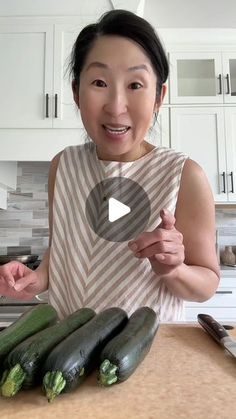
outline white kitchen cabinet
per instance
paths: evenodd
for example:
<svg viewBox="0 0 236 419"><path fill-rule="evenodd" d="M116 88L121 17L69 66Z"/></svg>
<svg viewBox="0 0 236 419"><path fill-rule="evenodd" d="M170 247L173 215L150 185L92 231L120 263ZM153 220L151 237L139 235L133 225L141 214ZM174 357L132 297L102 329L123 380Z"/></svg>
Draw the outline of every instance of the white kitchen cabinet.
<svg viewBox="0 0 236 419"><path fill-rule="evenodd" d="M213 191L214 197L216 202L236 202L236 196L235 186L236 178L236 146L235 142L236 130L236 109L232 107L225 108L221 107L201 107L171 107L171 147L179 151L183 151L191 158L199 163L204 170L208 178Z"/></svg>
<svg viewBox="0 0 236 419"><path fill-rule="evenodd" d="M52 119L46 115L51 113L51 106L50 99L52 95L53 69L53 26L45 24L24 25L22 24L15 25L11 24L7 25L1 24L0 31L0 45L1 55L0 78L0 107L1 111L0 128L46 128L52 126Z"/></svg>
<svg viewBox="0 0 236 419"><path fill-rule="evenodd" d="M228 193L229 200L236 201L236 107L228 107L224 109L225 119L225 129L226 143L227 173L226 171L227 176L226 185Z"/></svg>
<svg viewBox="0 0 236 419"><path fill-rule="evenodd" d="M181 51L183 52L170 53L170 102L174 104L195 103L221 104L226 103L236 103L236 52L226 53L228 52L191 52Z"/></svg>
<svg viewBox="0 0 236 419"><path fill-rule="evenodd" d="M231 322L236 320L236 272L234 275L228 277L223 275L221 279L220 284L214 296L207 301L201 303L195 302L185 302L185 315L187 321L197 321L197 315L200 313L204 313L212 315L214 318L220 322L230 321Z"/></svg>
<svg viewBox="0 0 236 419"><path fill-rule="evenodd" d="M236 103L236 53L223 53L222 55L223 73L222 77L224 77L224 82L223 86L224 92L224 99L225 103Z"/></svg>
<svg viewBox="0 0 236 419"><path fill-rule="evenodd" d="M82 128L80 113L73 100L71 85L69 75L66 71L73 44L78 34L85 25L96 18L93 17L79 18L79 23L67 24L1 25L0 34L1 63L0 72L0 87L1 91L0 104L1 113L0 128Z"/></svg>
<svg viewBox="0 0 236 419"><path fill-rule="evenodd" d="M79 33L88 22L89 21L81 21L77 24L55 24L54 39L55 40L54 47L54 102L58 106L54 108L53 121L53 127L58 128L80 128L83 126L79 110L73 99L70 76L69 75L68 66L73 45Z"/></svg>
<svg viewBox="0 0 236 419"><path fill-rule="evenodd" d="M73 45L79 33L85 25L93 22L98 18L94 16L81 16L75 22L69 23L31 24L2 24L0 31L0 44L2 57L0 71L0 86L2 94L0 98L1 117L0 128L83 128L79 110L74 102L72 92L68 66ZM168 93L163 103L168 103Z"/></svg>

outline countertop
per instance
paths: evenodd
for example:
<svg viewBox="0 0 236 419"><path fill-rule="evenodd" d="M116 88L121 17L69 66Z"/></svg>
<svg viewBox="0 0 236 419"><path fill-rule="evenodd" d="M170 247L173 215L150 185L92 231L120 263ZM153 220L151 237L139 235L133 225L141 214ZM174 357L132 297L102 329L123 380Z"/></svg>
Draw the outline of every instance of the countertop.
<svg viewBox="0 0 236 419"><path fill-rule="evenodd" d="M86 419L236 419L236 361L216 343L212 339L198 324L161 324L149 354L131 377L126 381L108 388L102 388L97 385L95 372L80 385L74 392L61 395L49 405L40 388L21 392L13 399L0 398L0 419L49 419L53 418ZM236 328L229 332L236 340Z"/></svg>
<svg viewBox="0 0 236 419"><path fill-rule="evenodd" d="M220 270L222 274L223 272L223 274L227 272L230 273L232 273L232 275L236 275L236 267L228 266L224 265L220 265Z"/></svg>

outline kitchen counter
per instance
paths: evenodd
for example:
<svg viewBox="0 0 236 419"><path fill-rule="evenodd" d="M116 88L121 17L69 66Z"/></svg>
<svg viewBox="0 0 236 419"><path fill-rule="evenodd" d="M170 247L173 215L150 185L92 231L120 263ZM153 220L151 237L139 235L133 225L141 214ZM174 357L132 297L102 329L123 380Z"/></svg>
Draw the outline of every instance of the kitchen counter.
<svg viewBox="0 0 236 419"><path fill-rule="evenodd" d="M13 399L0 398L0 419L43 419L59 418L110 419L236 419L236 361L216 343L212 339L198 324L162 324L160 327L150 352L134 374L124 383L108 388L99 387L96 382L96 373L92 374L79 388L72 393L63 394L50 404L42 394L40 388L21 392ZM236 328L228 332L236 339Z"/></svg>
<svg viewBox="0 0 236 419"><path fill-rule="evenodd" d="M236 273L236 267L228 266L224 265L220 265L220 270L222 275L223 273L223 275L229 273L227 274L232 274L232 276L234 275L235 277Z"/></svg>

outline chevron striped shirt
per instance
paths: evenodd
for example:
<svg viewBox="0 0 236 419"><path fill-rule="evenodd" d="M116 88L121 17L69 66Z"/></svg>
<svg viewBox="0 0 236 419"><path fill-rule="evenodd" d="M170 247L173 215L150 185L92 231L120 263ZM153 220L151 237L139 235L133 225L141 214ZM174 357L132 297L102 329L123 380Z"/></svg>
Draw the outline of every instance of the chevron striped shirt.
<svg viewBox="0 0 236 419"><path fill-rule="evenodd" d="M115 306L122 307L129 315L140 306L151 306L158 314L161 321L184 320L184 302L170 292L163 282L152 270L148 259L139 259L135 257L126 242L116 242L108 241L98 236L91 228L86 218L86 200L91 190L100 182L108 178L120 176L128 178L138 183L146 192L150 201L151 213L146 231L151 231L161 223L160 210L165 207L174 214L183 166L187 156L168 148L156 147L147 154L136 161L130 162L103 161L98 159L96 146L93 142L82 145L67 147L61 155L55 181L53 207L53 229L49 267L49 302L57 309L60 319L81 307L87 306L94 309L98 312L108 307Z"/></svg>

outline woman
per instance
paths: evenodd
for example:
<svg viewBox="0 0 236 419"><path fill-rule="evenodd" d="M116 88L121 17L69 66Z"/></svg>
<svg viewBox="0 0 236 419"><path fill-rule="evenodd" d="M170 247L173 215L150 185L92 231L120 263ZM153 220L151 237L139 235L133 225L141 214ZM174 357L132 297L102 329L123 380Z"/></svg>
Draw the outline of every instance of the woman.
<svg viewBox="0 0 236 419"><path fill-rule="evenodd" d="M49 203L50 245L39 268L34 272L18 262L11 262L0 269L1 278L0 293L15 298L29 298L49 288L49 300L62 318L79 307L87 305L99 311L108 306L122 306L129 314L141 305L149 305L157 311L162 321L182 320L184 316L184 300L205 301L213 295L219 283L219 270L215 249L215 223L214 204L210 188L202 169L185 155L166 148L155 147L148 142L148 131L162 104L166 91L165 83L168 76L168 63L160 42L152 27L143 19L127 11L118 10L106 13L98 23L85 27L78 36L72 52L71 69L73 77L72 87L75 102L80 110L83 123L90 140L89 144L67 148L52 160L49 178ZM149 196L151 212L146 229L130 240L118 242L102 238L92 230L86 217L86 204L89 192L104 180L113 177L127 178L139 183Z"/></svg>

